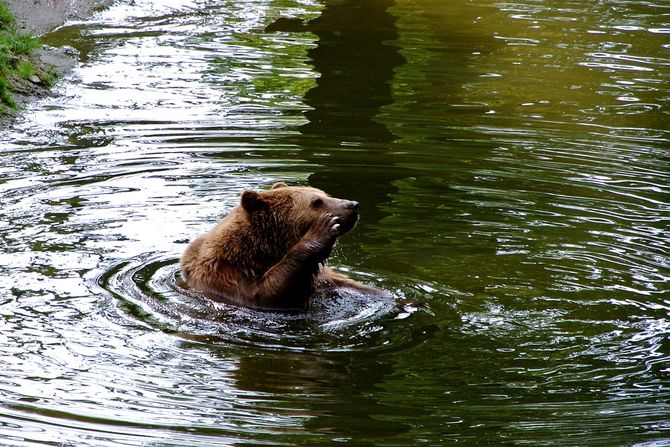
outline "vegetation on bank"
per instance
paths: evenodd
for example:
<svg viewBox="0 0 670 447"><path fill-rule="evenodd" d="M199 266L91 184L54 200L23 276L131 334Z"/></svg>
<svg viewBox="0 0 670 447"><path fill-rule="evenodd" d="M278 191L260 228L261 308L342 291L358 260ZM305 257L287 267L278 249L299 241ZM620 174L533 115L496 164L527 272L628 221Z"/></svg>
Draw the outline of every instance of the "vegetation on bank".
<svg viewBox="0 0 670 447"><path fill-rule="evenodd" d="M33 51L39 47L40 43L39 38L29 35L18 30L16 19L7 6L0 0L0 112L17 108L12 92L16 91L27 90L22 84L38 83L48 87L55 80L55 75L37 66L30 56Z"/></svg>

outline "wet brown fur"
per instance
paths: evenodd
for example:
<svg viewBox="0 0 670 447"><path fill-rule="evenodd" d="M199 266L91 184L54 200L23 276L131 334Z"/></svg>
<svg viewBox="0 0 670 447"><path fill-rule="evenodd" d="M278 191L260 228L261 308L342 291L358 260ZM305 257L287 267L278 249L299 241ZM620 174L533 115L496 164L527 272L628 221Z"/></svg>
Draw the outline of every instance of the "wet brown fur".
<svg viewBox="0 0 670 447"><path fill-rule="evenodd" d="M353 228L358 218L356 202L333 198L320 190L308 187L291 187L279 182L271 190L262 192L244 191L239 204L207 234L191 242L181 258L181 271L191 288L202 292L214 299L245 306L268 309L307 309L312 296L317 292L339 287L354 289L366 293L378 292L322 265L323 261L328 257L337 238Z"/></svg>

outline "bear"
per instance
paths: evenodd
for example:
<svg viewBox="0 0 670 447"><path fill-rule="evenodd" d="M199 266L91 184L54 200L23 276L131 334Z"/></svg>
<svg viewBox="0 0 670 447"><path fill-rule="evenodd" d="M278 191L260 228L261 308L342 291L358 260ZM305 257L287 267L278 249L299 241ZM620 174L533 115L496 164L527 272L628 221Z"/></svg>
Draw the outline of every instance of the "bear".
<svg viewBox="0 0 670 447"><path fill-rule="evenodd" d="M290 186L280 181L265 191L245 190L241 195L240 203L208 233L192 241L185 250L180 260L181 273L188 286L214 300L263 310L308 310L313 296L326 291L344 288L367 294L384 294L381 291L357 282L345 275L323 265L330 254L337 239L354 228L359 218L358 202L335 198L316 188L305 186Z"/></svg>

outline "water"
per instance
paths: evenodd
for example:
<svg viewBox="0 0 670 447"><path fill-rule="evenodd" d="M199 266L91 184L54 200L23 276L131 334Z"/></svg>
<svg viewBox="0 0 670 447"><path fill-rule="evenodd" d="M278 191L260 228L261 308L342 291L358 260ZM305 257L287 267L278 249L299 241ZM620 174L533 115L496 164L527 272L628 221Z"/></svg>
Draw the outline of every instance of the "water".
<svg viewBox="0 0 670 447"><path fill-rule="evenodd" d="M103 446L330 445L415 445L670 446L670 208L668 4L661 1L483 1L392 0L321 1L124 1L86 21L71 23L46 38L50 44L71 44L81 52L81 65L57 86L58 96L32 104L15 125L0 134L0 444L15 446ZM178 259L188 240L206 231L237 202L244 188L266 188L276 181L310 185L362 203L361 225L338 244L330 263L360 280L394 293L395 301L346 294L321 301L306 315L281 315L216 305L179 287Z"/></svg>

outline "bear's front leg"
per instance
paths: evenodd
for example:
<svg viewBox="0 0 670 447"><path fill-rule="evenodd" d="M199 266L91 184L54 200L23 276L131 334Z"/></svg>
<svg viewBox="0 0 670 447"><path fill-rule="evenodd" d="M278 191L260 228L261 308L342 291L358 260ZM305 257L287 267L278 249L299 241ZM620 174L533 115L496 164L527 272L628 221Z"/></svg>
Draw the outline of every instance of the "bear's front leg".
<svg viewBox="0 0 670 447"><path fill-rule="evenodd" d="M313 225L297 244L290 248L286 255L263 275L254 294L254 301L257 307L268 308L305 309L309 303L309 299L315 288L315 279L319 269L319 264L325 260L330 254L339 234L339 225L337 217L327 214Z"/></svg>

